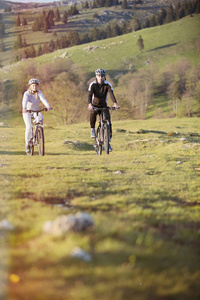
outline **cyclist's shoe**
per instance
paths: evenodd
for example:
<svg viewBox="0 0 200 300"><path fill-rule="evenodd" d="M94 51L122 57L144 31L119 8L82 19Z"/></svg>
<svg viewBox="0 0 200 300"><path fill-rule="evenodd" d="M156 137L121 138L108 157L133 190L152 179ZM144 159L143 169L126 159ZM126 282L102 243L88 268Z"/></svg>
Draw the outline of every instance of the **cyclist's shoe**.
<svg viewBox="0 0 200 300"><path fill-rule="evenodd" d="M91 128L91 136L92 138L96 138L95 128Z"/></svg>
<svg viewBox="0 0 200 300"><path fill-rule="evenodd" d="M113 150L109 142L109 152L112 152Z"/></svg>

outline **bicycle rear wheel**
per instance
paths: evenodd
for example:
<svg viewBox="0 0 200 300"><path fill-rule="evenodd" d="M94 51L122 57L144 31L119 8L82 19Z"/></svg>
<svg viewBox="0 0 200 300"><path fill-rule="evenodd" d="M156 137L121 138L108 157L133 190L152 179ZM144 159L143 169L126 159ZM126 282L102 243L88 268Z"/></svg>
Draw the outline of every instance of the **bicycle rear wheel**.
<svg viewBox="0 0 200 300"><path fill-rule="evenodd" d="M101 139L100 128L98 128L97 131L96 144L95 145L96 153L97 155L101 155L102 153L102 146Z"/></svg>
<svg viewBox="0 0 200 300"><path fill-rule="evenodd" d="M109 139L110 135L109 124L105 123L104 126L104 144L105 154L109 154Z"/></svg>
<svg viewBox="0 0 200 300"><path fill-rule="evenodd" d="M44 135L43 128L39 126L38 125L36 135L38 148L39 152L39 154L40 156L44 156L45 151L44 150Z"/></svg>

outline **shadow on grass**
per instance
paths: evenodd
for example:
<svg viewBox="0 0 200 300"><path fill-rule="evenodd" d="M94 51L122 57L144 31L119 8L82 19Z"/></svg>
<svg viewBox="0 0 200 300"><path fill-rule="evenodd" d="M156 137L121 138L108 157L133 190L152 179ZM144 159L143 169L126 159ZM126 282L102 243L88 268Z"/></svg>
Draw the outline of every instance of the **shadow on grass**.
<svg viewBox="0 0 200 300"><path fill-rule="evenodd" d="M125 191L113 191L107 190L106 186L96 186L97 190L89 192L82 191L78 191L73 189L69 190L64 197L56 196L46 196L46 197L32 193L27 192L21 193L17 196L21 198L27 198L37 202L42 202L49 205L59 205L64 208L81 210L87 212L110 212L117 211L119 212L125 208L128 209L129 206L135 205L136 208L141 208L145 211L146 209L150 209L153 211L169 204L172 206L176 206L181 208L188 207L196 207L200 206L200 202L195 201L191 202L180 199L177 197L168 194L164 192L159 194L159 192L155 193L149 197L139 198L134 197L125 201L118 201L113 203L109 203L102 200L101 203L94 202L105 197L117 195L118 197L124 195ZM73 200L82 197L87 197L91 200L89 204L80 205L73 205ZM158 205L158 201L162 201L159 207ZM129 192L129 189L127 188L126 192ZM90 171L89 169L84 171Z"/></svg>
<svg viewBox="0 0 200 300"><path fill-rule="evenodd" d="M67 141L63 144L65 144L65 146L70 148L71 149L77 150L80 151L95 151L94 146L94 141L91 141L91 143L74 141Z"/></svg>
<svg viewBox="0 0 200 300"><path fill-rule="evenodd" d="M149 133L162 134L166 135L167 133L167 132L156 130L147 130L141 129L136 132L131 131L123 129L116 129L116 132L119 133L123 133L136 134L134 133L141 134L147 134Z"/></svg>
<svg viewBox="0 0 200 300"><path fill-rule="evenodd" d="M167 134L167 132L156 130L146 130L140 129L140 130L136 132L139 134L153 133L158 134Z"/></svg>
<svg viewBox="0 0 200 300"><path fill-rule="evenodd" d="M182 138L186 138L188 142L197 143L199 143L199 139L200 135L196 133L184 133L186 134L179 132L181 133L177 133L173 131L171 132L167 132L156 130L147 130L141 129L136 132L138 134L146 134L150 133L163 135L167 135L168 138L176 138L173 142L177 142L176 141L177 137L178 139ZM124 133L128 131L125 130L118 129L115 131L120 132ZM131 133L135 133L133 132L128 132ZM172 142L172 140L170 141Z"/></svg>
<svg viewBox="0 0 200 300"><path fill-rule="evenodd" d="M169 44L159 47L157 47L147 51L148 52L152 52L153 51L162 49L177 45L179 43L171 43L173 44Z"/></svg>
<svg viewBox="0 0 200 300"><path fill-rule="evenodd" d="M20 155L23 156L27 156L25 151L0 151L0 155L20 156ZM71 156L76 154L74 153L68 153L56 152L58 153L54 152L48 152L48 150L45 154L45 156ZM95 154L95 150L93 146L93 145L89 148L91 149L76 148L73 150L86 151L93 151ZM36 151L33 156L39 156L39 153ZM31 155L30 157L32 157Z"/></svg>
<svg viewBox="0 0 200 300"><path fill-rule="evenodd" d="M0 151L0 155L24 155L22 156L26 155L25 151Z"/></svg>
<svg viewBox="0 0 200 300"><path fill-rule="evenodd" d="M0 155L7 155L16 156L14 155L18 156L20 155L23 156L27 156L25 151L0 151ZM50 153L46 152L45 155L71 155L73 154L65 153ZM36 151L33 156L39 156L39 153ZM31 155L30 157L32 157Z"/></svg>
<svg viewBox="0 0 200 300"><path fill-rule="evenodd" d="M99 186L100 190L88 192L82 191L77 191L73 189L68 191L65 196L59 197L61 196L52 196L50 195L45 197L41 195L37 195L36 193L24 192L17 194L16 197L22 199L29 199L36 202L41 202L45 204L52 205L52 206L57 205L61 206L64 209L70 209L82 211L90 213L91 212L104 212L119 211L124 209L127 205L127 204L123 202L113 203L108 203L104 201L98 204L94 202L99 199L103 199L104 197L113 196L117 194L119 196L124 194L124 190L119 192L113 191L109 191ZM73 200L83 197L88 197L90 201L85 204L73 205Z"/></svg>
<svg viewBox="0 0 200 300"><path fill-rule="evenodd" d="M45 154L45 156L70 156L74 154L72 153L66 153L56 152L52 153L54 152L48 152L48 150ZM37 153L34 155L37 156Z"/></svg>

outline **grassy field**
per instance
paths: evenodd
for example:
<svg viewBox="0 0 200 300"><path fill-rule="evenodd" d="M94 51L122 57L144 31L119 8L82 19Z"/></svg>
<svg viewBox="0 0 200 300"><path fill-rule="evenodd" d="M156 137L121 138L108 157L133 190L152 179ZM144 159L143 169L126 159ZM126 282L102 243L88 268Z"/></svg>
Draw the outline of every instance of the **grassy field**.
<svg viewBox="0 0 200 300"><path fill-rule="evenodd" d="M10 231L0 231L1 255L3 259L0 270L2 276L0 298L12 300L39 299L45 300L55 299L80 300L89 299L108 300L112 299L123 300L130 299L137 300L156 299L191 300L199 299L200 294L199 287L200 274L199 267L199 242L200 224L199 220L200 178L200 124L198 118L131 121L113 121L113 136L112 144L114 151L108 155L96 156L90 136L89 123L84 123L63 127L52 127L51 114L46 114L45 119L46 155L40 158L37 153L32 157L27 157L24 152L24 127L19 117L14 127L14 121L7 121L8 125L1 127L0 133L2 142L0 148L0 173L1 199L0 220L7 219L15 228ZM43 233L42 229L45 221L54 219L60 215L74 214L78 212L88 212L94 220L94 228L82 233L69 233L60 237L54 237ZM70 253L77 245L92 255L92 262L86 262L71 257ZM66 140L79 142L65 144ZM5 287L8 296L3 297Z"/></svg>

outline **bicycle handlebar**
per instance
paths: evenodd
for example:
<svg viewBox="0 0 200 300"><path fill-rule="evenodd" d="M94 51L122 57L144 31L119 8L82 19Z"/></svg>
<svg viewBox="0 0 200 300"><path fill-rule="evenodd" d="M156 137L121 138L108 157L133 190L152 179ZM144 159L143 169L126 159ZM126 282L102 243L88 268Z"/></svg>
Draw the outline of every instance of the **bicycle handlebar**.
<svg viewBox="0 0 200 300"><path fill-rule="evenodd" d="M39 110L28 110L26 111L31 113L32 112L36 112L37 113L43 111L47 111L49 109L45 108L43 108Z"/></svg>
<svg viewBox="0 0 200 300"><path fill-rule="evenodd" d="M93 107L93 110L98 111L112 110L116 110L119 108L111 107L107 107L103 108Z"/></svg>

